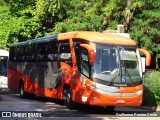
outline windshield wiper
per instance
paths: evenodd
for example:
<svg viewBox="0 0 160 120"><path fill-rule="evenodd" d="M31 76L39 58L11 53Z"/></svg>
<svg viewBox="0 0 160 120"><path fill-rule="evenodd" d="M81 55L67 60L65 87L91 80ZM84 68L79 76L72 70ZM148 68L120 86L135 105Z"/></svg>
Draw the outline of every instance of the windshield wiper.
<svg viewBox="0 0 160 120"><path fill-rule="evenodd" d="M105 71L101 72L101 74L111 74L113 72L109 71Z"/></svg>
<svg viewBox="0 0 160 120"><path fill-rule="evenodd" d="M109 85L111 85L115 80L119 73L118 68L117 71L115 74L112 74L111 79L108 84Z"/></svg>

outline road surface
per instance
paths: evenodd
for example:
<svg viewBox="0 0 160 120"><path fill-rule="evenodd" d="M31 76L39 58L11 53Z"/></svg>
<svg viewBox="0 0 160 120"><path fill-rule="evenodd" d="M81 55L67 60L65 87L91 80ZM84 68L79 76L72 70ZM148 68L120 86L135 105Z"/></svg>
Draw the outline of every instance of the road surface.
<svg viewBox="0 0 160 120"><path fill-rule="evenodd" d="M142 120L146 119L149 120L153 119L156 120L160 119L160 117L159 113L156 112L150 109L139 108L131 107L116 107L114 111L110 112L106 111L107 110L103 107L87 106L81 105L77 105L76 109L72 110L70 110L64 106L63 105L62 101L57 100L50 98L46 98L38 96L34 96L29 98L20 98L18 94L13 93L3 94L1 93L2 100L0 102L0 116L2 116L2 111L4 118L0 117L0 120L6 118L4 119L12 120L10 119L18 120L25 119L29 120L36 119L36 120L41 119L56 119L67 120L65 119L72 120L81 120L79 119L88 120L108 120L106 119L115 120L129 120L138 120L136 119ZM6 112L11 112L11 114L12 118L6 117ZM159 117L155 117L158 116L159 116Z"/></svg>

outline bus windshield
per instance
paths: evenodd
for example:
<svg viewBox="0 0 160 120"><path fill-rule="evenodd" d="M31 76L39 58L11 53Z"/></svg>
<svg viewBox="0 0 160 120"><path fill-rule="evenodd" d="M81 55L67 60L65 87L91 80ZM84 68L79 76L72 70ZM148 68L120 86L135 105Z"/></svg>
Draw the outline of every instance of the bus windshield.
<svg viewBox="0 0 160 120"><path fill-rule="evenodd" d="M137 49L132 47L119 47L120 58L121 70L121 77L122 75L121 81L122 83L135 84L133 85L137 84L136 85L140 83L142 83L142 77L141 62L139 58L140 58L139 53Z"/></svg>
<svg viewBox="0 0 160 120"><path fill-rule="evenodd" d="M120 46L108 45L100 44L96 43L96 52L95 61L92 67L92 77L93 81L103 84L107 85L120 86L127 86L132 85L130 86L136 85L142 83L142 79L141 72L139 64L140 63L140 59L138 59L139 55L138 55L139 53L137 52L135 47L124 47Z"/></svg>

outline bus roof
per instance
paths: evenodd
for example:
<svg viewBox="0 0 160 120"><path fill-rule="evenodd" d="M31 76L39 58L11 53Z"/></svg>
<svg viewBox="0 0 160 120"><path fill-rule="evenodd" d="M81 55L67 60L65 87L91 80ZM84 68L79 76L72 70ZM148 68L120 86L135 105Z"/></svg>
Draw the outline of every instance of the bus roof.
<svg viewBox="0 0 160 120"><path fill-rule="evenodd" d="M57 34L49 36L42 37L30 40L29 40L22 42L12 44L11 46L23 45L27 44L31 44L43 42L53 41L60 40L60 41L66 39L73 38L77 38L84 39L89 41L94 42L105 44L108 44L123 45L136 46L137 45L136 42L129 38L120 36L118 35L111 34L105 33L96 32L80 31L76 31L74 32L70 32Z"/></svg>
<svg viewBox="0 0 160 120"><path fill-rule="evenodd" d="M16 46L21 45L32 44L36 43L47 42L52 41L56 39L57 39L57 35L49 35L51 36L46 36L42 37L29 40L23 42L15 43L14 43L10 46Z"/></svg>
<svg viewBox="0 0 160 120"><path fill-rule="evenodd" d="M0 56L9 56L9 52L5 50L0 49Z"/></svg>
<svg viewBox="0 0 160 120"><path fill-rule="evenodd" d="M85 39L89 41L94 42L105 44L109 44L122 45L136 46L137 44L136 42L129 38L118 35L106 33L95 32L85 31L77 31L79 32L74 32L62 33L58 35L58 40L63 40L65 38L69 38L67 37L74 38L78 38Z"/></svg>

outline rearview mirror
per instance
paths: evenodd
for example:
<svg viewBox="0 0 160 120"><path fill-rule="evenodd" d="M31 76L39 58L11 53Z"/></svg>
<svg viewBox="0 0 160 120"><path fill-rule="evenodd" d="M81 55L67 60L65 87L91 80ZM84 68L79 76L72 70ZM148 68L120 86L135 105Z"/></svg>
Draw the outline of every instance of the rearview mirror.
<svg viewBox="0 0 160 120"><path fill-rule="evenodd" d="M89 62L92 63L94 62L95 58L95 54L94 50L92 46L87 44L80 44L80 46L88 50Z"/></svg>
<svg viewBox="0 0 160 120"><path fill-rule="evenodd" d="M146 58L145 57L146 61L145 59L145 64L146 66L150 66L151 60L151 56L149 52L148 51L141 48L138 48L139 52L144 54Z"/></svg>

